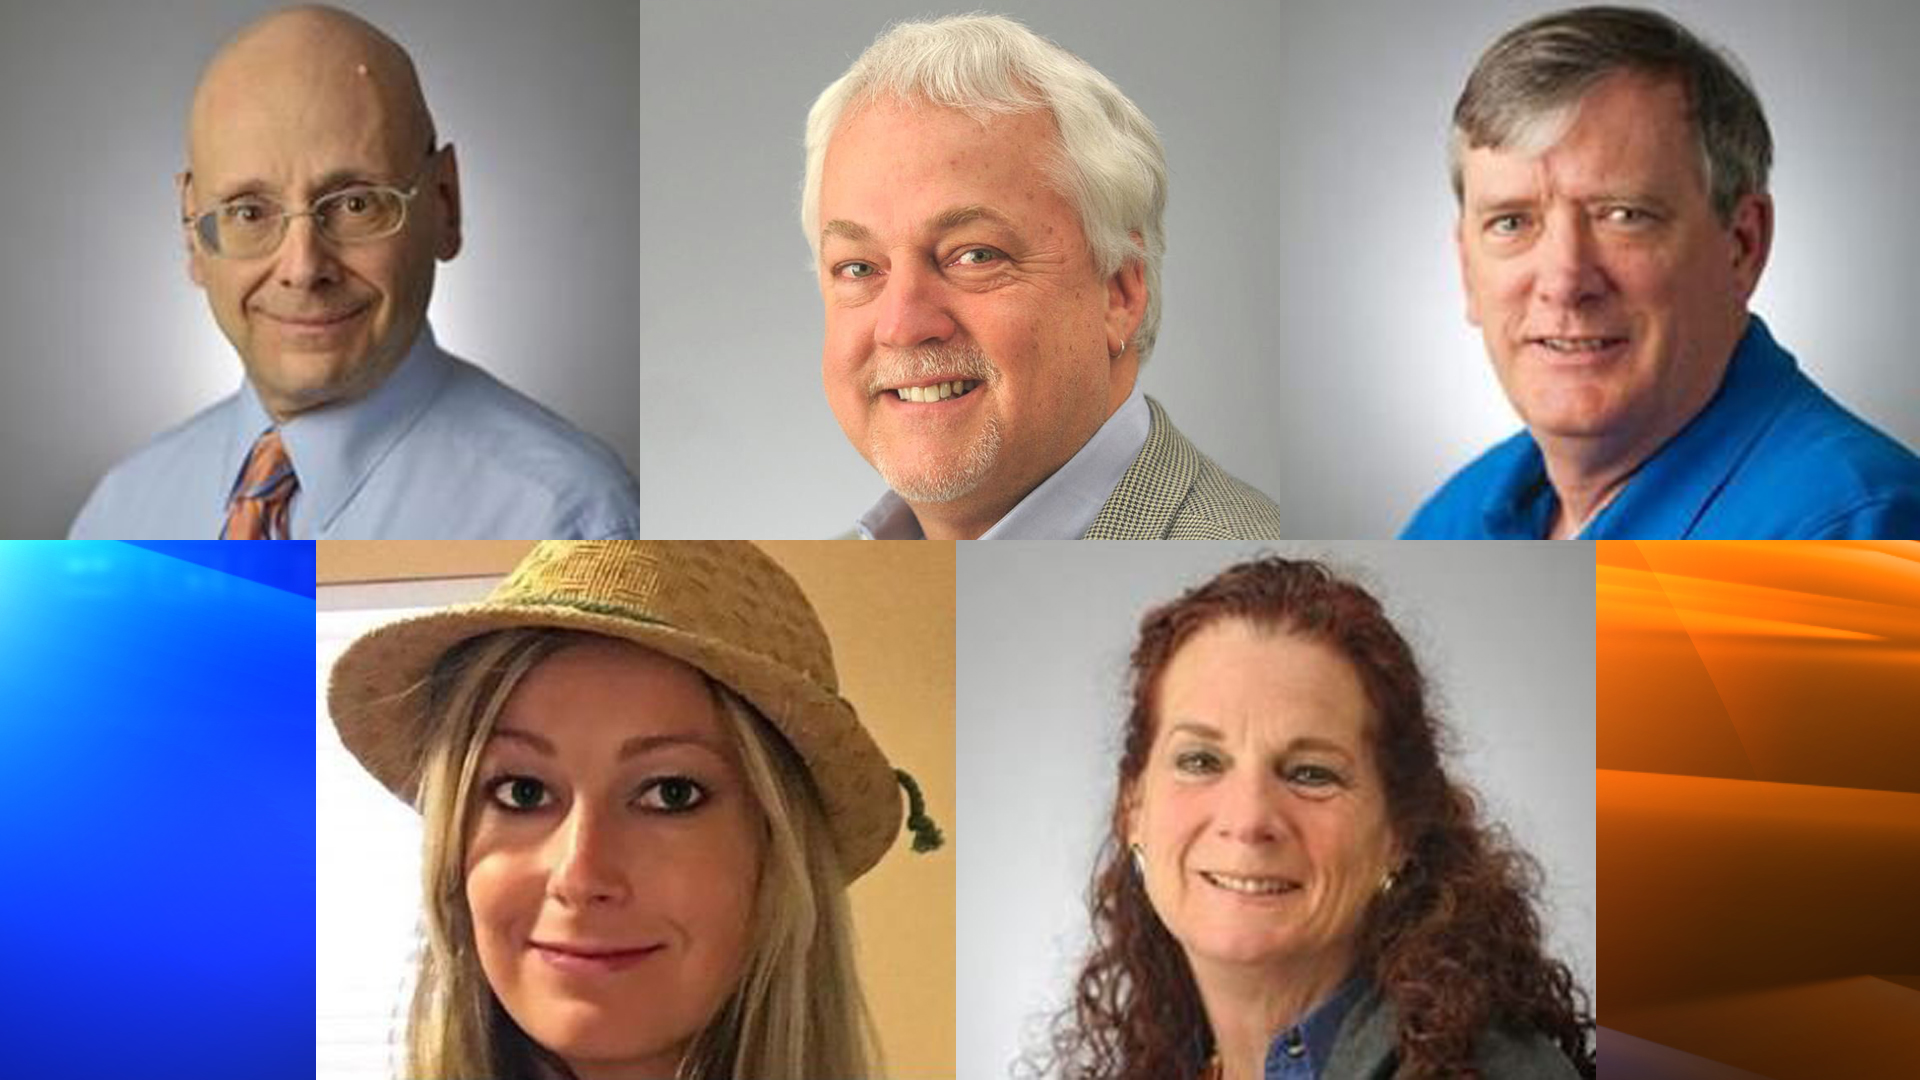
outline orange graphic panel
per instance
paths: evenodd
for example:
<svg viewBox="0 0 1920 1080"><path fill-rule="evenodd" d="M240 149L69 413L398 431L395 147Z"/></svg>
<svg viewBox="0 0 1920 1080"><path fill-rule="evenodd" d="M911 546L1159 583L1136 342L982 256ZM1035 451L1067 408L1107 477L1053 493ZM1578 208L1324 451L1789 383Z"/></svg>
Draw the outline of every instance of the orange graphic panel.
<svg viewBox="0 0 1920 1080"><path fill-rule="evenodd" d="M1712 543L1696 542L1602 542L1596 545L1600 956L1609 987L1599 1021L1635 1053L1669 1047L1709 1076L1726 1067L1778 1078L1920 1078L1920 798L1920 542Z"/></svg>

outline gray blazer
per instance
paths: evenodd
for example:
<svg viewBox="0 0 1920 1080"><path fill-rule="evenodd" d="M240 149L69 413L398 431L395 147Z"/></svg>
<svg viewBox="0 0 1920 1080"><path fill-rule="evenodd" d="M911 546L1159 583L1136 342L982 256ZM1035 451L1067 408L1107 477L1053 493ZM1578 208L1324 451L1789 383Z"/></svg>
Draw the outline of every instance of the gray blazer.
<svg viewBox="0 0 1920 1080"><path fill-rule="evenodd" d="M1280 510L1266 495L1227 474L1175 428L1161 405L1148 396L1152 424L1146 442L1081 539L1281 539Z"/></svg>
<svg viewBox="0 0 1920 1080"><path fill-rule="evenodd" d="M1371 988L1344 1019L1321 1080L1392 1080L1398 1072L1397 1019L1392 1005ZM1579 1073L1555 1045L1538 1033L1523 1038L1491 1028L1479 1040L1476 1063L1484 1080L1579 1080Z"/></svg>

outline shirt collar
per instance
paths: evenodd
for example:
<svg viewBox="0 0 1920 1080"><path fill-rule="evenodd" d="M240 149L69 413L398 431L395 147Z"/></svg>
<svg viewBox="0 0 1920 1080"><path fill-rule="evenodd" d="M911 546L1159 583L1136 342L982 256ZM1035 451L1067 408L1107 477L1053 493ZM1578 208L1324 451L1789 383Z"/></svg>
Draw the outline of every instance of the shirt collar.
<svg viewBox="0 0 1920 1080"><path fill-rule="evenodd" d="M1301 1021L1277 1033L1270 1043L1263 1070L1267 1078L1302 1076L1318 1077L1326 1067L1346 1017L1361 998L1368 984L1364 977L1351 977L1325 999L1311 1009Z"/></svg>
<svg viewBox="0 0 1920 1080"><path fill-rule="evenodd" d="M452 360L439 350L430 326L424 326L399 366L376 389L357 400L300 414L279 425L282 440L298 477L299 491L294 504L296 534L319 535L327 529L372 472L432 402L453 370ZM230 464L220 495L223 504L258 435L275 425L249 380L239 394L236 425L228 447Z"/></svg>
<svg viewBox="0 0 1920 1080"><path fill-rule="evenodd" d="M1497 539L1539 539L1547 536L1558 500L1546 474L1543 455L1536 442L1529 438L1521 449L1493 479L1487 490L1487 497L1481 507L1482 535Z"/></svg>
<svg viewBox="0 0 1920 1080"><path fill-rule="evenodd" d="M1792 355L1778 345L1759 316L1752 316L1718 389L1706 407L1638 469L1618 498L1587 527L1582 538L1686 537L1791 398L1796 384L1807 383Z"/></svg>
<svg viewBox="0 0 1920 1080"><path fill-rule="evenodd" d="M1791 354L1778 346L1761 317L1752 315L1716 392L1701 411L1639 467L1616 498L1587 524L1579 539L1684 537L1782 407L1796 381L1804 381ZM1486 536L1501 538L1540 538L1546 536L1558 504L1537 443L1529 439L1523 453L1517 454L1491 486L1481 514Z"/></svg>
<svg viewBox="0 0 1920 1080"><path fill-rule="evenodd" d="M1070 460L1032 490L980 537L983 539L1078 539L1092 524L1106 500L1144 446L1151 428L1151 414L1138 381L1124 402ZM924 532L906 501L889 489L855 524L863 539L924 539Z"/></svg>
<svg viewBox="0 0 1920 1080"><path fill-rule="evenodd" d="M912 540L925 539L924 534L908 503L889 488L856 522L856 530L861 539L874 540Z"/></svg>

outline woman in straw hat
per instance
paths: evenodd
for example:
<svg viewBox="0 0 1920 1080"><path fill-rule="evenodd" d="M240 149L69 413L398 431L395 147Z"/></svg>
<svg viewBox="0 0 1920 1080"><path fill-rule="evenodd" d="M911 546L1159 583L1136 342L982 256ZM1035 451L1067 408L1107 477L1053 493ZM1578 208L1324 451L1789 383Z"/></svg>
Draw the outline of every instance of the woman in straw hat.
<svg viewBox="0 0 1920 1080"><path fill-rule="evenodd" d="M904 787L916 851L941 843L910 776L892 769L839 691L829 641L796 582L754 546L740 542L541 543L485 601L385 625L354 641L334 666L328 701L344 744L374 776L424 815L425 938L406 1043L409 1078L522 1077L622 1080L659 1077L783 1079L871 1076L876 1054L852 957L845 886L879 861L899 833Z"/></svg>

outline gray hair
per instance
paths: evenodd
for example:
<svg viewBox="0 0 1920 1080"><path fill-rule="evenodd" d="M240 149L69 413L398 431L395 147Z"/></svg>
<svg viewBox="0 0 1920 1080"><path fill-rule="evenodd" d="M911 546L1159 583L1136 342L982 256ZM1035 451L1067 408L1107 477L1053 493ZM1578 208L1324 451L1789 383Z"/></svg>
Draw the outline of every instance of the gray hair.
<svg viewBox="0 0 1920 1080"><path fill-rule="evenodd" d="M1160 268L1165 248L1163 222L1168 178L1163 147L1151 122L1111 81L1083 60L1007 17L976 14L897 24L885 30L839 79L822 91L809 112L806 129L806 169L801 208L802 225L817 262L819 255L821 178L828 141L844 114L883 99L920 101L964 111L976 118L1041 110L1051 112L1059 132L1058 151L1046 167L1052 184L1077 210L1097 272L1104 278L1134 259L1143 263L1147 294L1146 312L1132 340L1143 364L1152 349L1160 320Z"/></svg>
<svg viewBox="0 0 1920 1080"><path fill-rule="evenodd" d="M1462 164L1471 147L1543 152L1564 133L1584 96L1604 78L1623 71L1677 79L1686 92L1708 192L1720 220L1727 224L1743 196L1766 192L1772 157L1772 138L1760 101L1732 55L1707 43L1667 15L1646 9L1597 6L1568 9L1538 17L1507 32L1482 54L1455 107L1449 169L1456 199L1463 198Z"/></svg>

